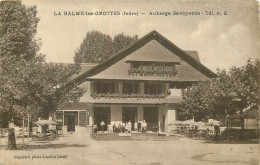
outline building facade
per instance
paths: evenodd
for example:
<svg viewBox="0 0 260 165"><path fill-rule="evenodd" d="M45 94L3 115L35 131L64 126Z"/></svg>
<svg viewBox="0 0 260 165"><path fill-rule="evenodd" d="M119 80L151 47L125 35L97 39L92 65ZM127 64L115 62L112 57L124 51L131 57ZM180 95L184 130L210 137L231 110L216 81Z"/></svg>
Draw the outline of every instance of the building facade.
<svg viewBox="0 0 260 165"><path fill-rule="evenodd" d="M185 51L179 48L155 30L143 37L126 49L113 56L108 60L98 65L92 64L88 64L82 65L82 69L80 73L73 78L70 83L77 83L87 88L87 92L81 98L79 103L67 103L57 111L56 118L58 122L62 122L64 126L68 125L74 122L75 125L82 126L93 125L100 129L100 124L103 120L105 124L105 130L109 129L114 123L118 125L126 122L131 121L133 128L133 123L145 120L147 124L147 130L155 132L167 132L169 123L175 120L176 116L176 110L183 99L182 96L182 91L195 82L204 81L216 77L216 74L200 63L199 57L197 51Z"/></svg>

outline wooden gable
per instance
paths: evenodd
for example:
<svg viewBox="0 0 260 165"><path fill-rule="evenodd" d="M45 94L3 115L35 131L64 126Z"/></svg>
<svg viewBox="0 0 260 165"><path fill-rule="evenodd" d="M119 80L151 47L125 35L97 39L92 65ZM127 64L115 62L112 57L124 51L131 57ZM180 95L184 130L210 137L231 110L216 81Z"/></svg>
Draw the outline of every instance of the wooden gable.
<svg viewBox="0 0 260 165"><path fill-rule="evenodd" d="M193 81L206 80L210 78L216 77L216 74L210 70L200 63L196 52L192 51L188 51L186 52L182 50L168 40L157 32L154 31L140 39L135 43L126 49L120 52L116 55L112 57L108 60L98 65L74 79L74 81L81 82L86 80L97 79L125 80L144 80L167 81ZM131 62L159 62L163 63L170 62L177 64L175 66L178 73L174 76L140 76L136 75L134 76L129 74Z"/></svg>

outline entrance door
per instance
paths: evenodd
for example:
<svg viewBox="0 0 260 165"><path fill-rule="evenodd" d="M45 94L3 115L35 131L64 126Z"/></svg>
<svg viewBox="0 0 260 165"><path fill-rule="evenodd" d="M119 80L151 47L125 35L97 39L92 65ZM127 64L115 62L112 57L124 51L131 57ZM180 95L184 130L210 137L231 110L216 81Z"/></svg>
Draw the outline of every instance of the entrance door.
<svg viewBox="0 0 260 165"><path fill-rule="evenodd" d="M101 131L102 130L101 125L102 120L105 124L104 131L107 131L107 127L110 123L110 118L111 118L110 116L111 112L110 107L94 107L94 124L97 125L98 129L98 131Z"/></svg>
<svg viewBox="0 0 260 165"><path fill-rule="evenodd" d="M126 123L130 121L131 121L132 127L131 125L131 130L134 130L134 123L137 122L137 107L122 107L122 120L125 124Z"/></svg>
<svg viewBox="0 0 260 165"><path fill-rule="evenodd" d="M68 120L68 116L74 116L74 125L78 125L78 111L65 111L64 114L64 125L67 126L68 126L68 122L69 124Z"/></svg>
<svg viewBox="0 0 260 165"><path fill-rule="evenodd" d="M147 131L151 131L156 132L159 130L158 125L158 107L144 107L143 116L144 114L144 120L146 121L147 125Z"/></svg>
<svg viewBox="0 0 260 165"><path fill-rule="evenodd" d="M73 115L68 115L68 121L67 132L75 132L75 116Z"/></svg>

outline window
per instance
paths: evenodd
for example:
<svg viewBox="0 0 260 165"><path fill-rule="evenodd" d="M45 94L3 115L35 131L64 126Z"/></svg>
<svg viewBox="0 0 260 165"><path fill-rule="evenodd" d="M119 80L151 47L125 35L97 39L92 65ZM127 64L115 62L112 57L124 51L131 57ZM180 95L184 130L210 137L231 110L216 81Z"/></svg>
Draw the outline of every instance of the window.
<svg viewBox="0 0 260 165"><path fill-rule="evenodd" d="M155 95L163 93L162 92L162 85L164 84L160 83L152 83L146 82L144 85L145 92L144 90L145 94Z"/></svg>
<svg viewBox="0 0 260 165"><path fill-rule="evenodd" d="M113 82L102 82L98 81L100 82L95 82L94 87L95 85L95 93L99 94L102 93L107 93L105 94L111 93L115 93L115 83Z"/></svg>
<svg viewBox="0 0 260 165"><path fill-rule="evenodd" d="M123 82L123 94L137 94L138 92L138 84L135 82Z"/></svg>
<svg viewBox="0 0 260 165"><path fill-rule="evenodd" d="M109 83L100 83L102 84L101 89L102 89L102 93L110 93L109 90L109 86L110 88Z"/></svg>

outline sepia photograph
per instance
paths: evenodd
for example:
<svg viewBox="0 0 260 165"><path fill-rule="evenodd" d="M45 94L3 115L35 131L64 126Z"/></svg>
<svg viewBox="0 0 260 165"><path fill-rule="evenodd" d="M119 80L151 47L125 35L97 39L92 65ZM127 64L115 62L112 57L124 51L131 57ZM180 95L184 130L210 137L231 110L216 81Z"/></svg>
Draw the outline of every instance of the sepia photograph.
<svg viewBox="0 0 260 165"><path fill-rule="evenodd" d="M94 0L0 0L0 165L27 165L31 164L46 165L186 165L260 165L260 131L259 82L260 68L259 57L260 53L259 14L259 0L171 0L167 1L159 0L150 1Z"/></svg>

